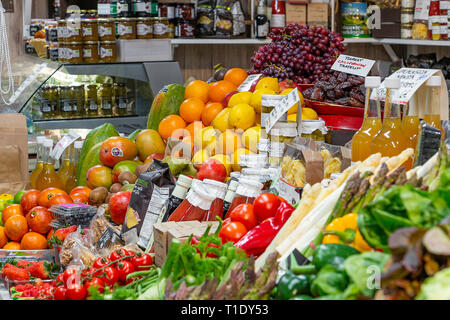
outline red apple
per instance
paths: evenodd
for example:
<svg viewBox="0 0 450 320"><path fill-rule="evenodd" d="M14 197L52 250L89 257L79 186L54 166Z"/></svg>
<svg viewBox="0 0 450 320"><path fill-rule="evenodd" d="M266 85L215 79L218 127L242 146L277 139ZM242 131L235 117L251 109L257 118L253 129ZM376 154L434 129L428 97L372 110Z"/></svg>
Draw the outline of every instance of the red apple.
<svg viewBox="0 0 450 320"><path fill-rule="evenodd" d="M110 211L111 215L111 219L117 224L120 225L124 223L126 213L132 193L130 192L125 191L121 191L112 195L109 201Z"/></svg>
<svg viewBox="0 0 450 320"><path fill-rule="evenodd" d="M154 153L150 155L145 159L144 163L150 163L148 162L152 163L154 159L161 160L165 159L164 158L164 155L160 153Z"/></svg>
<svg viewBox="0 0 450 320"><path fill-rule="evenodd" d="M225 108L229 106L228 105L229 101L234 94L239 93L238 91L232 91L227 94L222 102L222 103Z"/></svg>
<svg viewBox="0 0 450 320"><path fill-rule="evenodd" d="M293 88L297 88L297 86L295 82L291 80L288 79L288 80L281 81L279 84L280 90L280 92L282 92L287 89Z"/></svg>
<svg viewBox="0 0 450 320"><path fill-rule="evenodd" d="M215 159L209 159L199 165L199 169L197 173L197 179L202 180L206 179L210 179L215 180L221 182L225 182L225 180L227 176L227 172L225 166L219 161Z"/></svg>

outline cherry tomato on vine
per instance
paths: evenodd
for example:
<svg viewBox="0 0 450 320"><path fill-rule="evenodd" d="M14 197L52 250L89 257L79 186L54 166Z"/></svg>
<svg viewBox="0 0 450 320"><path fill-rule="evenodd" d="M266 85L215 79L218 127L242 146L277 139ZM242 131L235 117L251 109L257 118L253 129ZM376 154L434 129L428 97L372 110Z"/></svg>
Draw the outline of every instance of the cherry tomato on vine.
<svg viewBox="0 0 450 320"><path fill-rule="evenodd" d="M93 277L92 280L88 281L85 281L84 286L84 287L89 295L90 294L90 290L88 290L92 287L96 287L99 292L102 293L103 293L104 289L104 281L97 277Z"/></svg>
<svg viewBox="0 0 450 320"><path fill-rule="evenodd" d="M230 241L234 243L241 239L247 232L248 231L244 225L240 222L232 221L221 228L219 235L223 242L230 242Z"/></svg>
<svg viewBox="0 0 450 320"><path fill-rule="evenodd" d="M254 209L252 204L244 203L246 204L241 204L234 208L230 215L230 219L233 221L240 222L245 226L247 230L251 230L253 228L257 225L257 220L256 216L254 212Z"/></svg>
<svg viewBox="0 0 450 320"><path fill-rule="evenodd" d="M102 279L106 285L112 286L119 281L119 274L117 269L111 266L104 268L103 273L104 277L102 277Z"/></svg>
<svg viewBox="0 0 450 320"><path fill-rule="evenodd" d="M69 300L83 300L85 299L87 295L87 291L86 290L82 285L78 283L74 283L69 285L66 291L66 295Z"/></svg>
<svg viewBox="0 0 450 320"><path fill-rule="evenodd" d="M281 203L281 201L279 197L271 193L261 193L255 200L253 204L255 216L259 224L263 221L268 218L274 217Z"/></svg>
<svg viewBox="0 0 450 320"><path fill-rule="evenodd" d="M149 254L145 253L146 254L139 254L133 258L132 257L131 261L137 271L145 270L149 270L150 269L153 262L152 258Z"/></svg>
<svg viewBox="0 0 450 320"><path fill-rule="evenodd" d="M126 249L120 248L115 250L111 253L109 258L111 262L117 261L118 260L128 255Z"/></svg>
<svg viewBox="0 0 450 320"><path fill-rule="evenodd" d="M78 269L74 268L70 268L66 269L63 275L64 285L69 286L69 284L71 284L79 281L79 277L78 273Z"/></svg>
<svg viewBox="0 0 450 320"><path fill-rule="evenodd" d="M126 278L127 276L135 271L135 267L134 266L131 262L127 261L121 261L117 263L117 268L119 276L119 280L123 283L126 283L127 279Z"/></svg>

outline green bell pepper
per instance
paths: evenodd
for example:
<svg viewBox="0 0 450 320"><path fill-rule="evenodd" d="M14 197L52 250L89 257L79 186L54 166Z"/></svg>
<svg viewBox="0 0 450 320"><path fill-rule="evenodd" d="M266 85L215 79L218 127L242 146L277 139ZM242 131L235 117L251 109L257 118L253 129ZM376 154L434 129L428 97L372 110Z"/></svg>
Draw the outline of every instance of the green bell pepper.
<svg viewBox="0 0 450 320"><path fill-rule="evenodd" d="M290 299L295 296L299 295L310 294L309 286L310 288L310 277L307 275L295 275L292 271L288 270L280 279L277 288L275 298L278 300L286 300Z"/></svg>
<svg viewBox="0 0 450 320"><path fill-rule="evenodd" d="M311 287L311 291L312 295L316 297L321 296L332 295L336 295L343 292L346 288L348 284L348 277L344 272L340 272L337 267L331 265L327 265L321 269L317 275L317 276L312 282Z"/></svg>
<svg viewBox="0 0 450 320"><path fill-rule="evenodd" d="M344 269L343 263L347 257L360 253L359 251L349 246L340 244L323 244L318 246L315 250L313 259L312 264L317 268L315 269L320 270L327 265L331 265L335 267L340 271L343 271Z"/></svg>

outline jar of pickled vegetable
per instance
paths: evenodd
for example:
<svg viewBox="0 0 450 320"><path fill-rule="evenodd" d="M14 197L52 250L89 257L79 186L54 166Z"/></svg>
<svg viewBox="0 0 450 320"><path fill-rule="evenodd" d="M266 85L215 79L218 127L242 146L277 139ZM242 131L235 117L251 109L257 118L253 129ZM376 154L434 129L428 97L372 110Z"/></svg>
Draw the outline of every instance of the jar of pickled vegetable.
<svg viewBox="0 0 450 320"><path fill-rule="evenodd" d="M275 107L285 96L281 95L264 95L263 93L261 101L261 128L264 129L266 128L266 122L269 116L269 115ZM279 121L287 121L287 112L280 117Z"/></svg>
<svg viewBox="0 0 450 320"><path fill-rule="evenodd" d="M72 106L73 102L72 97L72 91L70 86L64 86L60 87L60 112L62 117L65 118L70 118L72 115Z"/></svg>
<svg viewBox="0 0 450 320"><path fill-rule="evenodd" d="M82 52L83 48L83 44L80 42L68 42L70 43L66 43L66 47L65 56L66 62L74 64L81 63L83 62Z"/></svg>
<svg viewBox="0 0 450 320"><path fill-rule="evenodd" d="M66 41L71 42L82 42L83 40L82 34L81 25L79 20L67 20L66 27Z"/></svg>
<svg viewBox="0 0 450 320"><path fill-rule="evenodd" d="M153 38L160 39L169 37L169 22L168 18L164 18L160 17L161 18L153 18Z"/></svg>
<svg viewBox="0 0 450 320"><path fill-rule="evenodd" d="M99 47L98 42L95 41L92 41L84 43L83 50L83 62L88 63L97 63L100 61L99 52Z"/></svg>
<svg viewBox="0 0 450 320"><path fill-rule="evenodd" d="M153 22L151 18L138 18L137 20L136 29L136 33L137 39L152 39L153 37Z"/></svg>
<svg viewBox="0 0 450 320"><path fill-rule="evenodd" d="M116 92L115 94L117 110L117 114L120 116L124 116L128 114L128 107L127 92L127 88L125 83L118 83L115 88Z"/></svg>
<svg viewBox="0 0 450 320"><path fill-rule="evenodd" d="M115 19L111 18L100 18L102 19L98 19L98 28L99 40L102 41L115 41L116 39L116 30Z"/></svg>
<svg viewBox="0 0 450 320"><path fill-rule="evenodd" d="M80 117L84 115L85 113L85 90L84 85L78 85L72 87L73 94L72 115L76 117Z"/></svg>
<svg viewBox="0 0 450 320"><path fill-rule="evenodd" d="M53 115L51 103L49 96L50 96L50 86L46 86L41 88L40 93L41 111L42 115L42 119L46 120L47 119L51 119Z"/></svg>
<svg viewBox="0 0 450 320"><path fill-rule="evenodd" d="M67 24L66 20L62 20L64 19L58 21L57 34L58 40L59 42L63 42L66 41L67 36L66 33L67 32L66 28Z"/></svg>
<svg viewBox="0 0 450 320"><path fill-rule="evenodd" d="M98 24L97 19L85 19L81 21L82 31L83 41L87 42L90 41L98 41L99 37L98 30Z"/></svg>
<svg viewBox="0 0 450 320"><path fill-rule="evenodd" d="M281 142L272 142L271 140L269 151L269 163L271 167L279 167L281 163L285 148L286 144Z"/></svg>
<svg viewBox="0 0 450 320"><path fill-rule="evenodd" d="M268 137L271 142L276 142L285 143L292 142L297 135L298 134L297 127L297 123L285 122L277 122L272 128L270 132L268 133Z"/></svg>
<svg viewBox="0 0 450 320"><path fill-rule="evenodd" d="M100 41L99 54L100 62L107 63L116 62L117 60L117 46L116 41L102 41L101 43Z"/></svg>
<svg viewBox="0 0 450 320"><path fill-rule="evenodd" d="M136 19L134 18L120 18L119 20L118 18L117 32L120 39L129 40L136 39Z"/></svg>
<svg viewBox="0 0 450 320"><path fill-rule="evenodd" d="M302 121L302 132L301 137L305 138L309 138L315 141L325 141L325 135L326 135L328 131L323 120L306 120Z"/></svg>
<svg viewBox="0 0 450 320"><path fill-rule="evenodd" d="M113 107L113 88L112 84L107 83L109 84L103 84L101 87L100 93L101 101L101 111L102 115L107 116L112 116L113 114L112 105Z"/></svg>
<svg viewBox="0 0 450 320"><path fill-rule="evenodd" d="M98 88L96 84L89 84L87 87L87 114L90 116L97 116L99 115L99 111L97 93L97 88Z"/></svg>
<svg viewBox="0 0 450 320"><path fill-rule="evenodd" d="M53 117L55 117L59 115L58 102L59 104L59 89L57 86L51 85L49 90L48 93L48 97L50 104L51 109L52 111Z"/></svg>

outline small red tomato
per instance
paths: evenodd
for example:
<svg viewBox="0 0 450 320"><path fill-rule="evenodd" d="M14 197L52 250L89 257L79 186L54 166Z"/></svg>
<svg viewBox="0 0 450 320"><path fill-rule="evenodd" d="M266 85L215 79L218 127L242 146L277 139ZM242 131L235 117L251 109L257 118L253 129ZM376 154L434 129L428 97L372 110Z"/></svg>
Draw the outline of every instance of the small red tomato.
<svg viewBox="0 0 450 320"><path fill-rule="evenodd" d="M64 285L69 286L69 284L76 283L74 282L79 282L79 278L78 269L74 268L70 268L66 269L63 275Z"/></svg>
<svg viewBox="0 0 450 320"><path fill-rule="evenodd" d="M97 288L97 290L101 293L103 293L104 289L104 281L97 277L93 277L92 280L88 281L87 280L84 284L84 286L89 296L90 292L90 288Z"/></svg>
<svg viewBox="0 0 450 320"><path fill-rule="evenodd" d="M127 253L126 249L120 248L115 250L111 253L109 258L111 262L113 262L125 257L126 255L127 257Z"/></svg>
<svg viewBox="0 0 450 320"><path fill-rule="evenodd" d="M247 232L248 231L244 225L240 222L236 222L234 221L229 223L222 227L219 233L219 237L225 242L230 242L230 241L234 243L241 239Z"/></svg>
<svg viewBox="0 0 450 320"><path fill-rule="evenodd" d="M149 254L145 253L146 254L139 254L133 258L132 257L131 261L137 271L145 270L149 270L150 269L153 262L152 258Z"/></svg>
<svg viewBox="0 0 450 320"><path fill-rule="evenodd" d="M247 204L241 204L234 208L230 215L231 222L232 221L240 222L247 228L245 229L250 230L253 228L257 225L257 221L256 217L254 213L253 205L251 204L245 203Z"/></svg>
<svg viewBox="0 0 450 320"><path fill-rule="evenodd" d="M102 278L107 285L112 286L119 281L119 274L117 269L113 267L109 266L110 267L106 267L103 271L104 277Z"/></svg>
<svg viewBox="0 0 450 320"><path fill-rule="evenodd" d="M122 261L117 263L117 268L119 275L119 279L122 283L126 283L127 279L126 278L127 276L135 271L135 267L134 266L131 262L127 261Z"/></svg>
<svg viewBox="0 0 450 320"><path fill-rule="evenodd" d="M94 269L99 269L107 265L111 262L108 257L99 257L94 261L93 266Z"/></svg>
<svg viewBox="0 0 450 320"><path fill-rule="evenodd" d="M261 193L255 200L253 204L255 216L259 224L266 219L275 216L277 210L281 203L281 201L279 197L271 193Z"/></svg>
<svg viewBox="0 0 450 320"><path fill-rule="evenodd" d="M82 285L78 283L74 283L74 284L69 285L66 291L66 295L69 300L83 300L85 299L87 295L87 291L86 290Z"/></svg>

